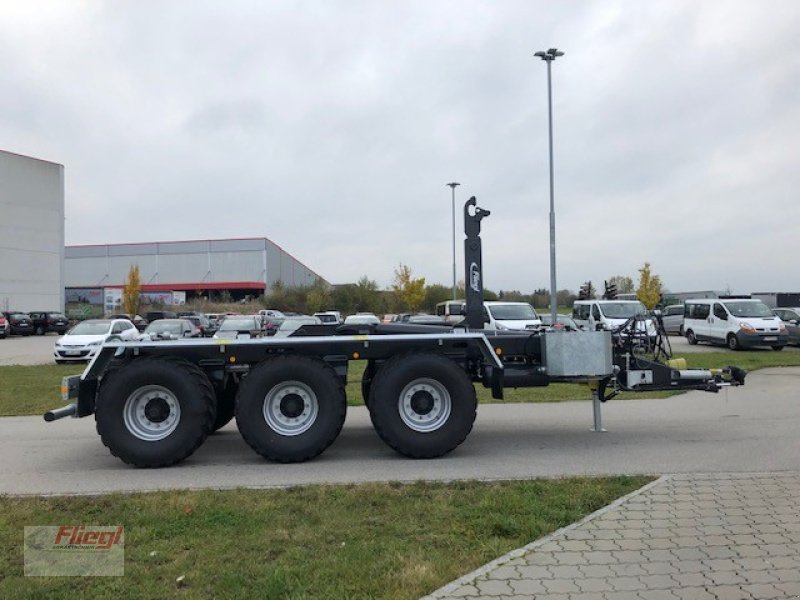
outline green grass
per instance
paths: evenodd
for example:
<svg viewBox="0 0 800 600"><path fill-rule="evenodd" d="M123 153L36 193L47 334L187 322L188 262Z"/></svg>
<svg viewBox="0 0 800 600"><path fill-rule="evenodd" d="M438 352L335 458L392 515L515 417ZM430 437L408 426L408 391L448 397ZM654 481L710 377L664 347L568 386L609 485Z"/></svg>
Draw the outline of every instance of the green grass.
<svg viewBox="0 0 800 600"><path fill-rule="evenodd" d="M0 366L0 416L11 416L41 414L50 409L61 405L60 394L60 384L62 376L82 373L84 364L69 365ZM687 359L689 368L710 368L734 365L750 371L767 367L800 366L800 352L749 351L733 352L722 351L705 353L686 353L681 356ZM554 384L547 387L510 389L504 390L504 402L557 402L573 400L588 400L592 396L587 386L576 384ZM346 391L349 406L363 405L360 383L366 361L351 361ZM619 399L667 397L681 392L651 392L646 394L632 393L622 393L616 397ZM490 391L476 384L478 398L481 403L498 402L491 398Z"/></svg>
<svg viewBox="0 0 800 600"><path fill-rule="evenodd" d="M572 522L650 481L645 476L512 482L476 482L315 486L278 490L184 491L93 497L51 498L0 498L0 598L223 598L417 598L493 559ZM23 577L23 525L121 525L125 525L125 577ZM175 584L178 576L186 577L182 586Z"/></svg>

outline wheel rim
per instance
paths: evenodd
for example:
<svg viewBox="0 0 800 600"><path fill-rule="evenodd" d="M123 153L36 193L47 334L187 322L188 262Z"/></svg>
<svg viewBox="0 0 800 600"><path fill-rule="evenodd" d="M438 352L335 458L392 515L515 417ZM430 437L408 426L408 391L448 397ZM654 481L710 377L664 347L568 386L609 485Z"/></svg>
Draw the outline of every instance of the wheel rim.
<svg viewBox="0 0 800 600"><path fill-rule="evenodd" d="M285 381L273 387L265 397L263 405L263 415L268 425L273 431L286 436L295 436L306 432L316 421L319 411L319 404L315 392L305 383L297 381Z"/></svg>
<svg viewBox="0 0 800 600"><path fill-rule="evenodd" d="M417 432L425 433L437 430L447 421L450 415L452 404L450 395L446 387L438 381L426 377L414 380L405 386L400 395L398 402L399 413L402 420L408 427Z"/></svg>
<svg viewBox="0 0 800 600"><path fill-rule="evenodd" d="M175 394L165 387L154 385L140 388L133 392L126 401L123 411L124 424L130 433L139 439L146 441L159 441L169 436L179 425L181 413L180 404Z"/></svg>

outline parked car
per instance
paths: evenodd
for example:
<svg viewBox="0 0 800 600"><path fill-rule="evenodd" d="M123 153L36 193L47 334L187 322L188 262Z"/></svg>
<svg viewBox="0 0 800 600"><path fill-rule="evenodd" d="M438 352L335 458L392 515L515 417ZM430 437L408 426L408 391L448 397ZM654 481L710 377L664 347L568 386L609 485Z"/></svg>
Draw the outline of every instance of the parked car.
<svg viewBox="0 0 800 600"><path fill-rule="evenodd" d="M428 314L416 314L410 316L407 322L410 324L425 325L431 325L446 326L448 323L443 316L432 315Z"/></svg>
<svg viewBox="0 0 800 600"><path fill-rule="evenodd" d="M109 316L105 318L113 319L123 319L130 320L134 325L138 331L143 332L148 325L148 321L139 315L134 315L132 318L129 314L123 313L109 315Z"/></svg>
<svg viewBox="0 0 800 600"><path fill-rule="evenodd" d="M236 315L234 316L227 316L221 323L213 337L217 339L230 339L259 337L264 334L264 330L262 326L260 315Z"/></svg>
<svg viewBox="0 0 800 600"><path fill-rule="evenodd" d="M466 304L464 300L447 300L436 305L435 310L436 315L444 317L447 322L455 324L460 322L464 319L466 312Z"/></svg>
<svg viewBox="0 0 800 600"><path fill-rule="evenodd" d="M139 339L139 332L130 320L116 319L89 319L79 323L56 341L54 345L54 359L57 364L73 361L86 361L91 360L105 342L115 338L127 341L133 341Z"/></svg>
<svg viewBox="0 0 800 600"><path fill-rule="evenodd" d="M211 336L215 333L218 328L219 324L225 315L218 313L206 313L205 316L208 322L208 326L206 331L206 335Z"/></svg>
<svg viewBox="0 0 800 600"><path fill-rule="evenodd" d="M771 347L775 350L782 350L788 341L789 335L783 322L761 300L753 299L694 299L685 301L684 329L687 340L691 345L701 341L726 345L732 350L761 346Z"/></svg>
<svg viewBox="0 0 800 600"><path fill-rule="evenodd" d="M484 309L484 329L491 330L513 330L538 329L541 324L541 320L535 310L529 303L521 302L487 301L483 303Z"/></svg>
<svg viewBox="0 0 800 600"><path fill-rule="evenodd" d="M664 327L667 334L676 335L683 335L684 308L683 304L665 306L662 312L662 319Z"/></svg>
<svg viewBox="0 0 800 600"><path fill-rule="evenodd" d="M341 313L338 311L324 311L320 312L316 312L313 316L319 319L322 324L335 324L337 325L342 323Z"/></svg>
<svg viewBox="0 0 800 600"><path fill-rule="evenodd" d="M142 340L170 340L184 338L192 338L201 337L201 331L196 327L194 323L187 318L181 318L179 319L159 319L148 325L142 336Z"/></svg>
<svg viewBox="0 0 800 600"><path fill-rule="evenodd" d="M262 326L264 329L266 335L270 336L275 335L278 330L285 319L285 317L276 317L262 317Z"/></svg>
<svg viewBox="0 0 800 600"><path fill-rule="evenodd" d="M800 346L800 307L793 307L791 308L776 308L772 310L783 322L786 328L789 338L788 343Z"/></svg>
<svg viewBox="0 0 800 600"><path fill-rule="evenodd" d="M580 326L590 331L601 330L613 331L623 325L630 319L634 317L645 317L636 323L637 332L641 334L646 332L648 337L652 339L656 337L657 333L656 326L652 318L647 317L647 309L639 300L576 300L573 306L572 318Z"/></svg>
<svg viewBox="0 0 800 600"><path fill-rule="evenodd" d="M299 315L301 316L295 316L287 317L283 320L275 334L275 337L288 337L298 329L304 325L319 325L324 323L316 316Z"/></svg>
<svg viewBox="0 0 800 600"><path fill-rule="evenodd" d="M380 323L380 319L375 315L371 313L357 313L357 314L346 317L344 321L344 325L376 325Z"/></svg>
<svg viewBox="0 0 800 600"><path fill-rule="evenodd" d="M198 330L199 330L202 337L209 337L214 333L208 333L209 325L208 321L204 315L192 314L187 314L181 317L182 318L191 321Z"/></svg>
<svg viewBox="0 0 800 600"><path fill-rule="evenodd" d="M0 312L0 339L5 339L8 334L8 325L7 320L4 315Z"/></svg>
<svg viewBox="0 0 800 600"><path fill-rule="evenodd" d="M4 311L3 314L7 322L8 328L8 335L17 335L30 336L34 331L33 324L29 316L25 313L17 311Z"/></svg>
<svg viewBox="0 0 800 600"><path fill-rule="evenodd" d="M145 316L146 320L150 323L156 320L161 319L173 319L177 318L177 313L170 311L148 311Z"/></svg>
<svg viewBox="0 0 800 600"><path fill-rule="evenodd" d="M582 329L570 316L559 314L557 316L556 326L552 327L552 315L548 313L539 315L542 322L542 328L548 330L577 331Z"/></svg>
<svg viewBox="0 0 800 600"><path fill-rule="evenodd" d="M28 313L33 325L35 335L44 335L49 332L55 332L62 335L69 329L69 323L67 318L63 314L58 312L38 311L33 311Z"/></svg>

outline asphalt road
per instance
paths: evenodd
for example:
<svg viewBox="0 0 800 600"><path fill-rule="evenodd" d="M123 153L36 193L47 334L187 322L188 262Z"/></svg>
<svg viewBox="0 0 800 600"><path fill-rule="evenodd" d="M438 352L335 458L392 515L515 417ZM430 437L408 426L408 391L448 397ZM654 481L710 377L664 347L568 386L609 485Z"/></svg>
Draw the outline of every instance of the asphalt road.
<svg viewBox="0 0 800 600"><path fill-rule="evenodd" d="M474 432L449 456L433 460L409 460L394 453L374 434L365 408L351 408L342 435L321 457L304 464L284 465L270 463L251 451L232 424L210 437L194 455L176 467L147 471L129 467L110 455L95 432L93 419L67 419L47 424L39 417L9 417L0 419L0 494L57 494L185 488L270 487L304 484L385 481L521 478L592 474L751 472L796 470L800 461L800 368L762 370L749 375L747 385L715 394L696 392L665 399L612 401L602 407L607 433L591 433L591 406L589 402L480 405Z"/></svg>

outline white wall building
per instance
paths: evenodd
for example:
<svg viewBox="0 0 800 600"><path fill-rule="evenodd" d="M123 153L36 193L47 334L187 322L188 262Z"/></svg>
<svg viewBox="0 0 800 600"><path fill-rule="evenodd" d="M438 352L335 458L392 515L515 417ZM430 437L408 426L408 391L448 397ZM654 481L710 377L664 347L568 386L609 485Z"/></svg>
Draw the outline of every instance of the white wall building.
<svg viewBox="0 0 800 600"><path fill-rule="evenodd" d="M259 295L269 291L270 287L279 281L288 286L312 285L320 276L267 238L203 240L72 246L66 247L65 274L67 288L109 288L123 286L132 265L138 265L143 291L185 291L190 295L226 290L235 296L246 294Z"/></svg>
<svg viewBox="0 0 800 600"><path fill-rule="evenodd" d="M18 310L26 312L36 310L64 310L64 283L63 274L64 252L64 169L63 165L0 150L0 310Z"/></svg>

